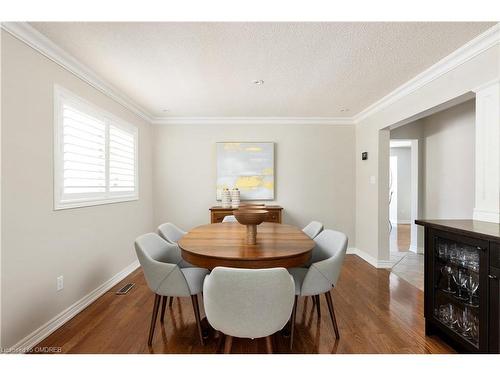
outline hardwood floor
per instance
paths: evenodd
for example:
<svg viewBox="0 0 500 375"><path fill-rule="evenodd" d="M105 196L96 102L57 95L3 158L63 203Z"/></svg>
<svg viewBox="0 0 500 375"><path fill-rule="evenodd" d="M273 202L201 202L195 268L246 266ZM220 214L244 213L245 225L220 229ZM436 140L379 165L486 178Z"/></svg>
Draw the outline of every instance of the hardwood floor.
<svg viewBox="0 0 500 375"><path fill-rule="evenodd" d="M387 270L376 269L355 255L347 255L338 285L332 293L341 338L336 341L325 298L321 296L321 316L319 320L311 299L299 298L293 346L293 353L454 353L453 349L436 337L425 337L424 332L423 307L423 292ZM148 331L154 296L147 286L142 273L139 269L38 345L42 347L51 346L62 347L62 353L217 353L218 341L210 337L204 346L200 345L190 298L176 299L171 307L167 305L164 324L157 326L152 347L147 346ZM234 338L231 353L267 353L265 339L250 340ZM277 334L274 341L274 353L289 353L289 339ZM127 282L133 282L137 285L126 295L115 295L114 291ZM200 306L204 315L200 297Z"/></svg>
<svg viewBox="0 0 500 375"><path fill-rule="evenodd" d="M411 240L411 224L399 224L397 225L393 225L392 229L390 233L390 245L391 251L396 251L405 252L409 251Z"/></svg>

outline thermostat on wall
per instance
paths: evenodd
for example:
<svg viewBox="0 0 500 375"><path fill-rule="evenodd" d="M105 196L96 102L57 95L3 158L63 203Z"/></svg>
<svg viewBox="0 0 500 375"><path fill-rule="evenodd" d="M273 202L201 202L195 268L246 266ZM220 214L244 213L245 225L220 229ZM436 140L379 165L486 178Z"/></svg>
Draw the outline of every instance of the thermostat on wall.
<svg viewBox="0 0 500 375"><path fill-rule="evenodd" d="M362 152L362 160L367 160L368 158L368 153L366 152Z"/></svg>

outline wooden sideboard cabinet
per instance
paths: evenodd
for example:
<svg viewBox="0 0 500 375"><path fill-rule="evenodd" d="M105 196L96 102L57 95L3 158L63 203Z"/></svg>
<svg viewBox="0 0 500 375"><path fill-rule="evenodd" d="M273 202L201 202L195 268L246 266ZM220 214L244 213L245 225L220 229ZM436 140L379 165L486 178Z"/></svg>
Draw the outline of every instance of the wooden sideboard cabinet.
<svg viewBox="0 0 500 375"><path fill-rule="evenodd" d="M223 208L220 206L214 206L210 208L210 223L221 223L224 217L233 214L233 208ZM282 213L283 207L276 205L266 205L266 209L269 213L267 219L264 221L276 223L282 224Z"/></svg>

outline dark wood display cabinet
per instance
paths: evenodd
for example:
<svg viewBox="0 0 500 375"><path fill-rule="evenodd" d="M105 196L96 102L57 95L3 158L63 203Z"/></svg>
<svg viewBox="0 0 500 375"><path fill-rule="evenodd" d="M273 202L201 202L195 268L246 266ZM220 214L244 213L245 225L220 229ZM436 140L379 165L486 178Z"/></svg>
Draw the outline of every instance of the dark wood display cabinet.
<svg viewBox="0 0 500 375"><path fill-rule="evenodd" d="M477 353L500 353L500 314L500 225L470 220L417 220L416 224L425 226L425 308L424 306L426 335L438 334L460 352Z"/></svg>

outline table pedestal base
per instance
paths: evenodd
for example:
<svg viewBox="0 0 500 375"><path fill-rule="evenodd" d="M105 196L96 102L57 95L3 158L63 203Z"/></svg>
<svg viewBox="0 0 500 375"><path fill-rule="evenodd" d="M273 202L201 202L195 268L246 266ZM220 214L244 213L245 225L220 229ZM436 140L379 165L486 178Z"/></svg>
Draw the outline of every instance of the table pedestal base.
<svg viewBox="0 0 500 375"><path fill-rule="evenodd" d="M257 226L255 225L246 225L246 229L247 241L246 243L249 245L254 245L256 244Z"/></svg>

